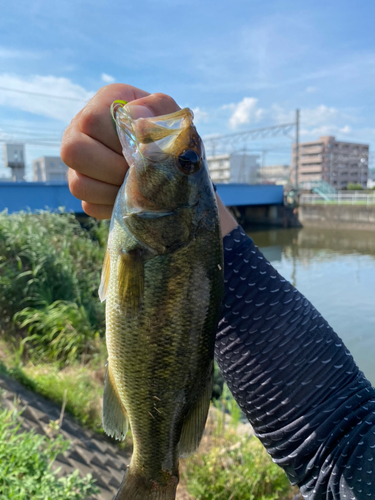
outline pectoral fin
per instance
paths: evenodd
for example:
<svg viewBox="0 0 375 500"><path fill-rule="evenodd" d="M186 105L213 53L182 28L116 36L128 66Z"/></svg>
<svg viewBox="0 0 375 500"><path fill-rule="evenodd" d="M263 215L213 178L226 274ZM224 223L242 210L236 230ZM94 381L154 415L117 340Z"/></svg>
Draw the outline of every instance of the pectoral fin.
<svg viewBox="0 0 375 500"><path fill-rule="evenodd" d="M121 253L118 266L119 289L120 305L128 312L137 313L143 298L144 282L144 265L141 250L136 249L128 253Z"/></svg>
<svg viewBox="0 0 375 500"><path fill-rule="evenodd" d="M128 430L128 420L126 410L121 402L118 392L116 388L110 366L108 366L105 378L104 392L103 397L103 411L102 418L103 428L107 435L119 440L124 440Z"/></svg>
<svg viewBox="0 0 375 500"><path fill-rule="evenodd" d="M190 411L184 420L179 445L179 453L181 457L186 457L195 452L199 445L202 437L206 422L211 399L213 379L211 375L202 394Z"/></svg>
<svg viewBox="0 0 375 500"><path fill-rule="evenodd" d="M102 269L101 280L101 281L98 292L101 303L102 302L106 299L106 296L108 287L110 272L110 258L108 248L106 251Z"/></svg>

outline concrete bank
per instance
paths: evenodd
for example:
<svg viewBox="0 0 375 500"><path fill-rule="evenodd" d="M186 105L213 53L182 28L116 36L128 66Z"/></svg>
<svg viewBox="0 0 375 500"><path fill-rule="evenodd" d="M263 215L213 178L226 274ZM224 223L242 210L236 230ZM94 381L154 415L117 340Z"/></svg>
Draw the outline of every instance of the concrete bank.
<svg viewBox="0 0 375 500"><path fill-rule="evenodd" d="M245 229L249 229L259 227L273 227L292 228L301 227L301 224L298 219L298 210L293 208L281 205L265 205L261 206L241 206L229 207L238 221Z"/></svg>
<svg viewBox="0 0 375 500"><path fill-rule="evenodd" d="M329 205L303 204L298 209L298 217L303 227L314 227L336 229L361 230L367 230L375 231L375 206L351 205Z"/></svg>

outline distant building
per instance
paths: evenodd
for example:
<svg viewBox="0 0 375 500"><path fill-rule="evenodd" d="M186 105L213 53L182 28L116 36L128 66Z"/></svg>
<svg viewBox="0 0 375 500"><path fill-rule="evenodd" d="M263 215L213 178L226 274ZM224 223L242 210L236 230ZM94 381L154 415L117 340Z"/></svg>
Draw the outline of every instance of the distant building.
<svg viewBox="0 0 375 500"><path fill-rule="evenodd" d="M260 183L266 183L282 185L286 185L290 180L290 165L274 165L262 167L259 170L259 177Z"/></svg>
<svg viewBox="0 0 375 500"><path fill-rule="evenodd" d="M365 188L367 184L368 174L369 145L337 141L331 136L323 136L317 141L300 143L299 147L298 164L298 184L301 185L323 180L339 190L346 188L349 183L359 183ZM295 183L295 169L296 161L295 144L293 144L292 153L292 158L291 181Z"/></svg>
<svg viewBox="0 0 375 500"><path fill-rule="evenodd" d="M60 157L50 157L44 156L39 158L38 158L33 161L33 181L46 182L67 182L67 176L68 168L63 162Z"/></svg>
<svg viewBox="0 0 375 500"><path fill-rule="evenodd" d="M4 143L4 154L5 166L10 168L12 172L11 177L12 181L16 182L25 181L25 159L24 144L16 143Z"/></svg>
<svg viewBox="0 0 375 500"><path fill-rule="evenodd" d="M238 152L236 153L219 155L207 158L208 167L212 181L220 183L245 183L254 184L258 183L259 162L259 155L252 155L245 152Z"/></svg>

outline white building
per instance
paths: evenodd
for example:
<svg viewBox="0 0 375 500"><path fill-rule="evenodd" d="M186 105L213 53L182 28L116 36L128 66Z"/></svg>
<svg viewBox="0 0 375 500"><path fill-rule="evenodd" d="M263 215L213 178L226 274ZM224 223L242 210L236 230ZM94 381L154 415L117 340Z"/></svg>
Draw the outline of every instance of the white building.
<svg viewBox="0 0 375 500"><path fill-rule="evenodd" d="M259 155L252 155L245 152L235 152L237 153L219 155L207 158L208 167L212 181L219 183L245 183L254 184L258 183L259 159Z"/></svg>
<svg viewBox="0 0 375 500"><path fill-rule="evenodd" d="M281 185L285 185L289 182L290 178L290 166L281 164L279 165L273 165L261 167L259 171L260 181L262 183L267 183Z"/></svg>
<svg viewBox="0 0 375 500"><path fill-rule="evenodd" d="M68 168L63 162L60 157L50 157L44 156L39 158L38 158L33 161L33 180L41 182L67 182L67 176Z"/></svg>
<svg viewBox="0 0 375 500"><path fill-rule="evenodd" d="M25 180L25 159L24 144L16 143L4 143L4 154L5 166L11 168L12 173L11 176L12 181L19 182Z"/></svg>

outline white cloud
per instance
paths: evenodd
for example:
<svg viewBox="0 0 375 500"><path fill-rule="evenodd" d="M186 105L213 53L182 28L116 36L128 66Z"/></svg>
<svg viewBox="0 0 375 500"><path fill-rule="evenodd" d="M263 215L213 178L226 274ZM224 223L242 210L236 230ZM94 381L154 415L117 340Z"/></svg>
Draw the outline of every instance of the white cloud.
<svg viewBox="0 0 375 500"><path fill-rule="evenodd" d="M313 108L300 108L300 122L303 129L310 130L322 127L329 128L341 131L348 134L351 130L347 122L355 123L359 120L352 111L348 112L333 107L329 107L325 105L320 105ZM294 110L288 110L277 104L273 104L270 109L264 112L275 122L279 124L288 123L295 121L296 111Z"/></svg>
<svg viewBox="0 0 375 500"><path fill-rule="evenodd" d="M348 125L341 127L337 125L333 124L327 124L312 128L304 128L304 127L300 129L300 134L306 138L310 138L314 139L323 136L334 136L339 137L344 135L348 136L349 134L350 139L357 140L361 137L361 129L354 130ZM365 139L361 139L362 141Z"/></svg>
<svg viewBox="0 0 375 500"><path fill-rule="evenodd" d="M264 110L257 107L258 99L251 97L245 97L237 104L232 104L223 106L224 109L229 109L234 110L229 120L229 126L234 129L241 125L257 122L264 116Z"/></svg>
<svg viewBox="0 0 375 500"><path fill-rule="evenodd" d="M201 109L202 108L197 107L195 108L192 109L192 110L194 114L194 121L195 123L202 122L206 122L208 119L209 114Z"/></svg>
<svg viewBox="0 0 375 500"><path fill-rule="evenodd" d="M112 76L108 74L104 73L102 73L101 76L102 81L106 83L111 83L115 82L115 78Z"/></svg>
<svg viewBox="0 0 375 500"><path fill-rule="evenodd" d="M0 89L0 105L16 108L34 114L56 119L68 123L94 94L81 86L73 83L70 79L60 77L35 75L28 78L21 78L15 75L4 74L0 74L0 87L11 89L18 92L6 91ZM49 95L57 97L65 97L70 99L60 99L49 97ZM31 92L29 94L21 92ZM42 95L33 95L35 94L44 94Z"/></svg>
<svg viewBox="0 0 375 500"><path fill-rule="evenodd" d="M268 112L270 116L271 120L278 124L290 123L294 121L295 121L296 111L294 110L287 110L285 109L281 106L277 104L273 104Z"/></svg>
<svg viewBox="0 0 375 500"><path fill-rule="evenodd" d="M352 132L352 128L348 125L346 125L340 129L340 132L344 134L350 134Z"/></svg>
<svg viewBox="0 0 375 500"><path fill-rule="evenodd" d="M32 59L36 59L41 57L40 53L23 50L19 50L11 49L3 47L0 47L0 59Z"/></svg>
<svg viewBox="0 0 375 500"><path fill-rule="evenodd" d="M301 110L301 122L308 126L316 126L322 124L327 124L334 123L339 120L344 116L342 112L332 107L328 107L324 105L321 105L314 108L306 108Z"/></svg>
<svg viewBox="0 0 375 500"><path fill-rule="evenodd" d="M308 93L311 93L316 92L317 88L312 86L308 86L306 89L307 94Z"/></svg>

